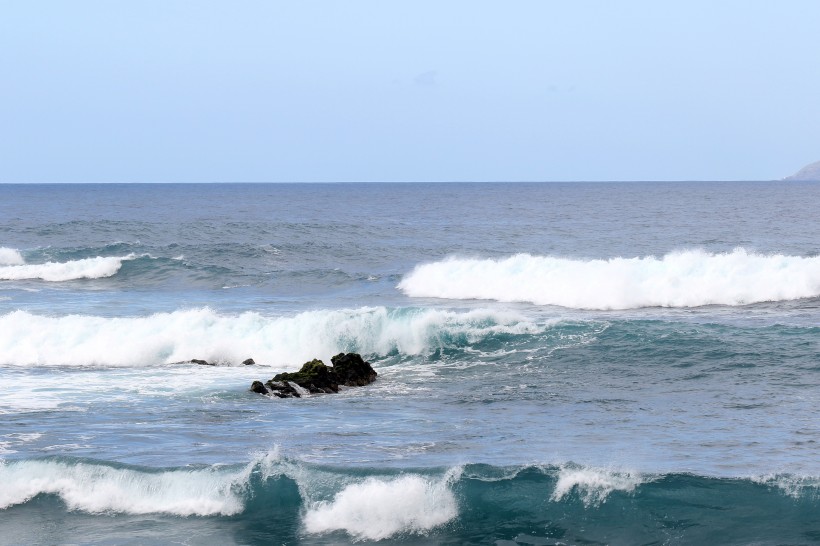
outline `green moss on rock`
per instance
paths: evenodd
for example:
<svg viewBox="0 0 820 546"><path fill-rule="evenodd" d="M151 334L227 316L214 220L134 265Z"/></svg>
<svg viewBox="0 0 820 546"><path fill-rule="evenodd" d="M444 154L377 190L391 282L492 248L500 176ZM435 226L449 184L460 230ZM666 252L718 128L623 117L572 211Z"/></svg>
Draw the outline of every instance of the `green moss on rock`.
<svg viewBox="0 0 820 546"><path fill-rule="evenodd" d="M262 394L270 393L280 397L299 397L299 393L290 385L294 384L312 393L337 393L340 385L349 386L364 386L376 380L377 374L370 364L362 359L360 355L353 353L341 353L331 358L333 366L328 366L318 359L314 359L304 364L299 371L279 373L263 385L257 381L253 383L251 390Z"/></svg>

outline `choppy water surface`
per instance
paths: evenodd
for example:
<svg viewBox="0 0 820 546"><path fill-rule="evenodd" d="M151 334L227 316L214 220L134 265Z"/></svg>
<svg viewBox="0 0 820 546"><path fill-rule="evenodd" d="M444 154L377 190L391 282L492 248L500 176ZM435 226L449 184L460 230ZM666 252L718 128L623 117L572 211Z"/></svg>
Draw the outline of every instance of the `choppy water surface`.
<svg viewBox="0 0 820 546"><path fill-rule="evenodd" d="M820 185L774 183L599 184L73 185L0 187L0 543L147 543L326 544L355 541L460 544L808 543L820 541L820 235ZM299 399L271 399L247 391L251 382L342 351L362 352L380 374L373 385ZM194 357L218 363L214 368L182 363Z"/></svg>

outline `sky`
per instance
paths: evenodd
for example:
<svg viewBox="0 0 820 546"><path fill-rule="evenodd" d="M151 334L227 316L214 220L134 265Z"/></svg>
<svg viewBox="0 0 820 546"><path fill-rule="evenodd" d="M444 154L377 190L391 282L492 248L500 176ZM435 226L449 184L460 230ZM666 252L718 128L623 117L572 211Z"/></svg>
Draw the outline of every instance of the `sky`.
<svg viewBox="0 0 820 546"><path fill-rule="evenodd" d="M352 1L0 0L0 182L213 182L753 180L781 179L820 157L820 2L815 0L557 1L359 0Z"/></svg>

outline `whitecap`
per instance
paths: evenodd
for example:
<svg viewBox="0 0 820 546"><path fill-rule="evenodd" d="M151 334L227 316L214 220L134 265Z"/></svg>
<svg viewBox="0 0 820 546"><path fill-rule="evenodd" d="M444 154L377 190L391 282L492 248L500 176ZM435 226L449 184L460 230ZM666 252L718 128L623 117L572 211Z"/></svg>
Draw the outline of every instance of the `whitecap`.
<svg viewBox="0 0 820 546"><path fill-rule="evenodd" d="M453 299L484 299L508 302L527 302L539 305L555 305L570 308L605 310L650 307L690 307L714 304L739 305L761 302L790 300L820 296L820 257L806 257L756 253L738 248L728 253L711 253L701 250L690 250L669 253L660 258L654 256L587 260L520 254L502 259L468 259L454 258L418 266L399 283L398 288L411 297L431 297Z"/></svg>
<svg viewBox="0 0 820 546"><path fill-rule="evenodd" d="M10 266L23 265L25 261L22 255L18 250L10 248L4 247L0 247L0 266Z"/></svg>
<svg viewBox="0 0 820 546"><path fill-rule="evenodd" d="M366 354L387 354L394 351L410 355L423 354L440 347L465 345L498 334L535 334L549 328L552 324L535 324L514 313L485 310L458 312L429 309L366 308L310 311L291 316L271 317L254 312L227 315L205 308L183 310L140 317L105 317L84 315L44 316L19 310L0 316L0 364L21 365L70 365L147 366L180 362L196 358L214 362L238 365L249 356L261 364L291 369L317 357L327 360L340 352L354 351Z"/></svg>
<svg viewBox="0 0 820 546"><path fill-rule="evenodd" d="M766 474L768 475L754 476L750 478L752 482L776 488L792 498L800 498L804 496L808 493L816 496L820 496L820 478L814 476L787 474Z"/></svg>
<svg viewBox="0 0 820 546"><path fill-rule="evenodd" d="M52 494L62 499L70 510L80 510L92 513L116 512L134 514L163 513L185 516L235 515L243 511L250 475L257 470L265 480L273 471L273 467L279 456L275 449L240 468L213 466L204 468L151 471L134 468L119 468L103 464L57 460L28 460L0 461L0 510L24 503L40 494Z"/></svg>
<svg viewBox="0 0 820 546"><path fill-rule="evenodd" d="M458 503L448 484L459 476L459 471L454 471L438 479L412 474L391 478L372 477L360 482L348 485L334 496L333 500L313 503L303 516L303 523L308 533L324 533L343 530L356 539L381 540L402 533L423 533L450 521L458 516Z"/></svg>
<svg viewBox="0 0 820 546"><path fill-rule="evenodd" d="M37 279L52 282L59 282L82 279L95 279L113 276L121 269L123 261L135 259L135 255L131 254L123 257L98 257L62 262L49 262L42 264L9 265L0 267L0 280L32 280Z"/></svg>
<svg viewBox="0 0 820 546"><path fill-rule="evenodd" d="M585 506L592 506L601 505L613 491L631 492L638 486L646 482L648 478L636 472L586 467L565 466L559 469L557 482L550 498L554 501L560 501L569 495L572 491L576 491Z"/></svg>

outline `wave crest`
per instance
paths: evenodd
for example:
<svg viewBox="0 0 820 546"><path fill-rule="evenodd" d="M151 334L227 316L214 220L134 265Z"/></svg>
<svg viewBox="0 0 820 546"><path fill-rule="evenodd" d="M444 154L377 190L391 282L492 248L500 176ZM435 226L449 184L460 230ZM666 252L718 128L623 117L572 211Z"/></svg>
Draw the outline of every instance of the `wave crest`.
<svg viewBox="0 0 820 546"><path fill-rule="evenodd" d="M337 494L332 501L322 501L315 503L304 515L303 522L308 533L323 533L339 530L345 531L356 539L381 540L400 533L421 533L444 524L458 516L458 505L455 496L449 487L450 481L458 478L458 472L453 472L438 480L417 475L407 475L388 480L371 477L362 482L349 485Z"/></svg>
<svg viewBox="0 0 820 546"><path fill-rule="evenodd" d="M17 265L21 265L25 263L24 259L22 255L18 250L10 248L4 247L0 247L0 266Z"/></svg>
<svg viewBox="0 0 820 546"><path fill-rule="evenodd" d="M633 492L636 487L645 482L645 478L636 473L584 467L561 467L558 472L556 485L551 496L552 501L560 501L570 495L573 490L577 492L585 506L592 506L601 505L613 491Z"/></svg>
<svg viewBox="0 0 820 546"><path fill-rule="evenodd" d="M378 540L415 533L428 540L459 543L475 541L460 538L525 533L547 521L567 521L570 528L584 528L606 542L605 537L631 529L651 537L666 538L667 523L712 517L717 509L724 515L720 526L747 528L750 513L760 514L748 536L759 539L763 530L778 525L772 536L781 541L784 529L811 529L812 518L804 518L816 508L818 480L808 476L774 475L747 479L711 477L677 473L648 475L571 464L505 467L472 464L462 467L401 470L397 469L319 466L281 457L277 449L258 455L247 464L224 466L156 468L117 465L109 462L64 458L0 461L0 517L11 518L15 514L4 509L36 502L39 495L55 496L63 501L68 509L91 513L168 514L183 516L229 516L269 522L278 530L298 527L301 537L343 531L353 540ZM589 532L564 535L564 543L589 542ZM686 542L701 543L707 535L696 532ZM782 485L786 483L800 483L798 491ZM589 528L590 518L604 524Z"/></svg>
<svg viewBox="0 0 820 546"><path fill-rule="evenodd" d="M221 472L215 467L193 470L168 470L153 472L88 463L73 463L49 460L29 460L25 461L0 462L0 509L24 503L41 494L52 494L62 499L70 510L81 510L92 513L117 512L134 514L167 513L184 516L231 515L241 512L244 507L242 488L247 481L252 465L235 472Z"/></svg>
<svg viewBox="0 0 820 546"><path fill-rule="evenodd" d="M22 260L22 255L18 262L5 262L12 264L0 266L0 280L41 280L51 282L61 282L82 279L93 279L111 277L119 271L124 261L136 259L134 254L120 257L101 257L87 258L62 262L49 262L42 264L25 264ZM0 264L4 263L2 254L0 254ZM6 260L11 260L7 255Z"/></svg>
<svg viewBox="0 0 820 546"><path fill-rule="evenodd" d="M17 311L0 316L0 364L23 365L92 365L141 366L173 363L198 358L221 363L238 364L251 355L260 364L291 368L315 357L327 359L341 351L383 355L395 351L411 355L422 354L434 348L464 346L497 334L524 334L542 331L545 327L527 321L515 314L478 310L463 313L429 309L375 307L354 309L310 311L289 317L269 317L251 311L235 315L221 315L208 308L184 310L141 317L111 318L81 315L50 317Z"/></svg>
<svg viewBox="0 0 820 546"><path fill-rule="evenodd" d="M520 254L503 259L464 259L454 258L418 266L399 283L398 287L409 296L457 299L486 299L507 302L527 302L540 305L556 305L569 308L607 310L653 307L693 307L713 304L740 305L768 301L781 301L820 296L820 257L807 257L758 254L739 248L729 253L711 253L700 250L673 252L659 258L652 256L645 257L584 260Z"/></svg>
<svg viewBox="0 0 820 546"><path fill-rule="evenodd" d="M40 495L53 495L61 499L69 510L78 510L90 513L117 513L138 514L161 513L183 516L232 516L251 510L269 510L267 502L283 492L280 485L269 479L283 477L297 485L303 507L302 522L307 533L318 534L341 530L358 539L381 539L402 533L422 533L458 517L458 504L450 485L460 477L460 468L455 468L435 476L414 475L361 477L314 468L282 458L277 448L259 455L246 465L159 469L120 466L101 462L66 459L0 461L0 510L27 503ZM331 491L320 493L329 483ZM331 500L320 499L328 494L333 495Z"/></svg>

